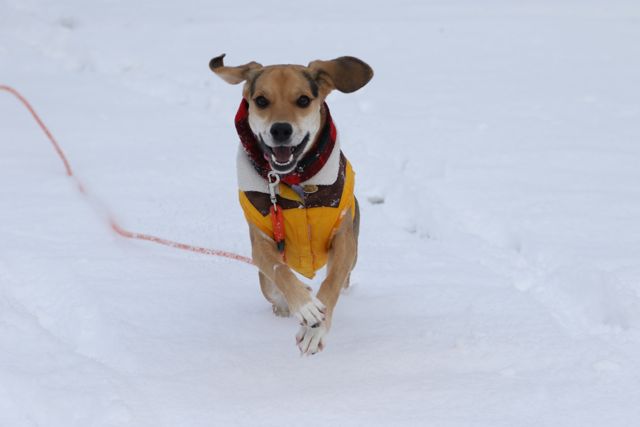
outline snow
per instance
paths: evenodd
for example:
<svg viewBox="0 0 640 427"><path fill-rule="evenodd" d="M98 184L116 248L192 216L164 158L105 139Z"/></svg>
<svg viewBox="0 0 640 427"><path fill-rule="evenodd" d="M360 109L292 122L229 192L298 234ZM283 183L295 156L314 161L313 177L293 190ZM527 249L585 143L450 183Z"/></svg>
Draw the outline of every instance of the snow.
<svg viewBox="0 0 640 427"><path fill-rule="evenodd" d="M249 239L236 194L234 115L241 89L226 85L207 69L209 58L227 52L226 63L300 63L352 54L370 63L377 74L369 85L355 94L332 94L329 100L343 148L355 168L362 215L359 260L350 289L339 302L324 353L300 359L295 346L296 320L276 318L260 293L255 269L244 264L117 238L105 224L100 207L79 195L29 114L12 97L0 92L0 426L422 425L445 426L628 426L640 424L640 108L640 8L636 1L541 1L328 2L264 1L252 4L190 0L171 2L4 0L0 5L0 83L13 85L29 98L64 147L77 174L127 228L198 245L250 254Z"/></svg>

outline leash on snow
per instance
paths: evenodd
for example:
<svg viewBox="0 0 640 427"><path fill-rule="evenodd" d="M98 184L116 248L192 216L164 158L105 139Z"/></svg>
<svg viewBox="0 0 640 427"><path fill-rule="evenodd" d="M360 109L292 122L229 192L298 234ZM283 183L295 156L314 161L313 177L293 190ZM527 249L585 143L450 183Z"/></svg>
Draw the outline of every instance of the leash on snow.
<svg viewBox="0 0 640 427"><path fill-rule="evenodd" d="M121 226L115 219L113 215L109 213L107 209L103 208L106 213L107 220L112 231L118 235L124 238L147 241L174 248L206 255L222 257L240 261L249 264L253 264L251 259L242 255L227 251L195 246L166 239L152 235L130 231ZM15 89L7 85L0 85L0 91L4 91L9 93L15 97L27 109L50 142L59 158L63 164L65 169L66 175L73 180L76 185L79 192L88 199L94 199L87 191L80 179L75 175L65 154L58 142L31 105L24 96ZM100 205L104 206L101 202Z"/></svg>

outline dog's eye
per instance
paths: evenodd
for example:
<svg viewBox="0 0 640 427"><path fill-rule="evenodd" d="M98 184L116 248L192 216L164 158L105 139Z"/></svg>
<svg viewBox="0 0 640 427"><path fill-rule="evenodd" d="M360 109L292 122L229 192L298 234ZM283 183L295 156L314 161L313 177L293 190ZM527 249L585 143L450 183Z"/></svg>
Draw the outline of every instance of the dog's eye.
<svg viewBox="0 0 640 427"><path fill-rule="evenodd" d="M269 101L263 96L259 96L255 98L254 101L257 106L262 109L266 108L269 104Z"/></svg>
<svg viewBox="0 0 640 427"><path fill-rule="evenodd" d="M299 97L296 102L299 107L304 108L308 107L311 101L310 98L304 95L303 95Z"/></svg>

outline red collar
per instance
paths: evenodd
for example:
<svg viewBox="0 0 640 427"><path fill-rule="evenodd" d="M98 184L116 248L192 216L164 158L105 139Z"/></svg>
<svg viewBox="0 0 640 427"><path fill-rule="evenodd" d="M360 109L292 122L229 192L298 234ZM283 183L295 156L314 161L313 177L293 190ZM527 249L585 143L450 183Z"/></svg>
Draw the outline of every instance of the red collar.
<svg viewBox="0 0 640 427"><path fill-rule="evenodd" d="M317 173L326 163L335 145L337 134L336 128L332 121L328 106L324 103L323 107L326 113L325 125L320 132L320 136L315 143L303 157L298 162L297 166L292 172L281 176L281 181L291 185L299 184L309 179ZM249 125L248 118L248 111L249 105L247 101L243 99L236 114L235 121L236 128L242 145L245 152L248 156L256 171L266 180L267 175L271 168L268 160L266 160L263 152L254 134Z"/></svg>

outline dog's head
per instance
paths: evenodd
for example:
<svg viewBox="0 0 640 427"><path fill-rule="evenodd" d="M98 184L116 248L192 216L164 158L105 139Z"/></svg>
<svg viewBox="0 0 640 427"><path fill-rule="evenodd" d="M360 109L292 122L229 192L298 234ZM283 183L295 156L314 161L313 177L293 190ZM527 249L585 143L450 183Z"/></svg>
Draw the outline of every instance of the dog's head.
<svg viewBox="0 0 640 427"><path fill-rule="evenodd" d="M335 89L345 93L351 93L363 87L373 76L373 70L365 62L353 57L342 57L328 61L313 61L306 66L298 65L274 65L264 67L256 62L234 67L225 66L223 62L224 54L211 60L209 65L212 71L230 84L238 84L244 82L243 97L249 104L249 125L259 141L262 149L273 170L283 174L289 173L295 168L298 161L312 146L323 123L323 115L322 106L327 95Z"/></svg>

